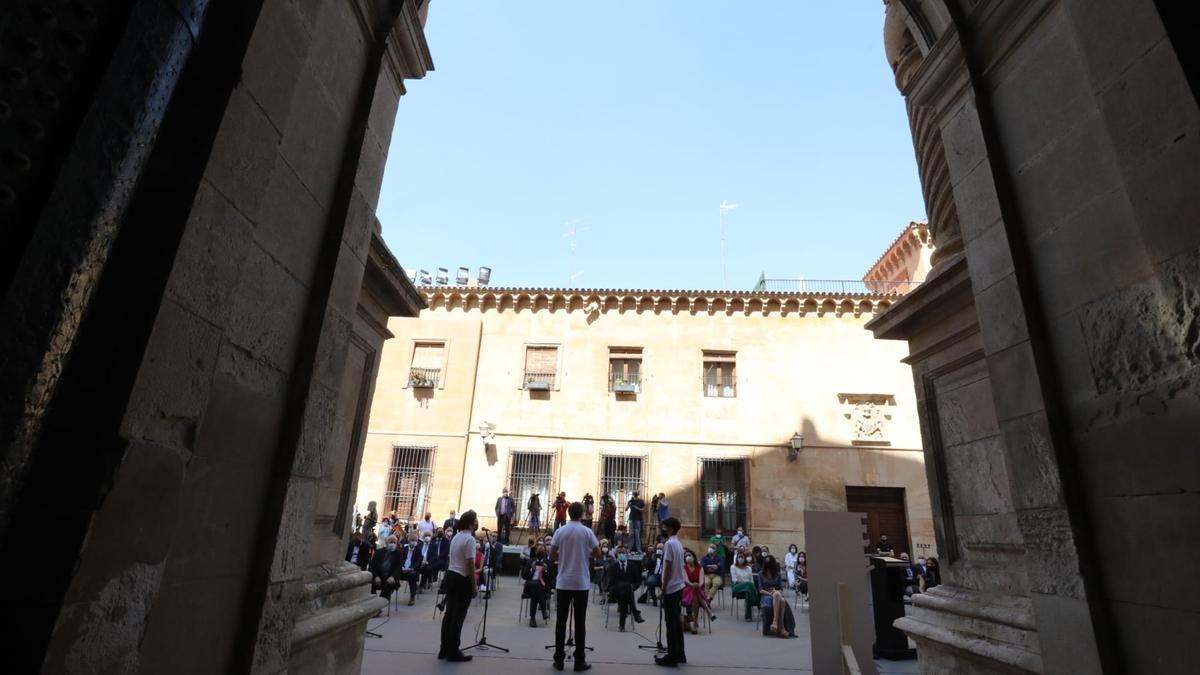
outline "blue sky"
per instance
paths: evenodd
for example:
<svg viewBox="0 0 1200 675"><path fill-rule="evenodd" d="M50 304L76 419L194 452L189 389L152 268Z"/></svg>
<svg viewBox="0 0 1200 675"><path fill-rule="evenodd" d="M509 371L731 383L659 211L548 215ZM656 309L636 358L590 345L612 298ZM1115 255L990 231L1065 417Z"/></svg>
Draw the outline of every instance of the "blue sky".
<svg viewBox="0 0 1200 675"><path fill-rule="evenodd" d="M858 279L909 220L925 217L904 107L882 51L883 4L878 0L774 0L770 1L664 0L623 3L570 0L438 0L432 3L426 32L436 67L424 80L407 82L408 94L401 101L378 209L386 240L405 267L493 267L493 286L721 289L722 283L719 209L723 200L739 205L725 220L729 288L749 289L763 271L769 278ZM565 233L573 221L580 229L574 260Z"/></svg>

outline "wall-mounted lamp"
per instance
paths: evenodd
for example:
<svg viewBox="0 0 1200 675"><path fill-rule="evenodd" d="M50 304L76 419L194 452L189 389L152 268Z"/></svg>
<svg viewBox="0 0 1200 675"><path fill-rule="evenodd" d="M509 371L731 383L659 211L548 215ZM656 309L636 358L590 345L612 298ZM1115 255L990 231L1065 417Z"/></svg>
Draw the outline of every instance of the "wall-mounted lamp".
<svg viewBox="0 0 1200 675"><path fill-rule="evenodd" d="M788 461L795 461L798 457L799 453L803 446L804 435L797 431L790 439L790 446L788 450Z"/></svg>
<svg viewBox="0 0 1200 675"><path fill-rule="evenodd" d="M478 429L482 440L485 445L486 446L495 444L495 424L488 422L483 422Z"/></svg>

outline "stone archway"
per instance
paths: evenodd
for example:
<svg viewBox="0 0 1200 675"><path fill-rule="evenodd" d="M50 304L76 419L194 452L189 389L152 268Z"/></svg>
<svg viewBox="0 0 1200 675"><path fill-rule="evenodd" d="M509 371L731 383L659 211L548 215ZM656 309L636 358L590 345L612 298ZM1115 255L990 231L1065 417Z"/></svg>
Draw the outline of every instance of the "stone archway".
<svg viewBox="0 0 1200 675"><path fill-rule="evenodd" d="M379 315L415 312L421 303L373 232L378 182L405 81L433 68L422 31L428 0L347 0L343 2L112 0L94 3L9 3L0 12L16 39L4 44L4 162L0 259L0 563L12 585L0 658L15 671L163 671L179 663L214 672L303 670L315 650L333 657L326 668L354 671L360 647L353 640L330 652L321 639L355 628L371 605L355 572L339 564L355 463L354 424L372 377L372 352L386 336ZM1187 668L1185 642L1195 631L1196 580L1177 575L1178 561L1195 553L1195 466L1186 450L1197 403L1195 329L1198 238L1191 196L1200 162L1200 119L1183 32L1152 0L1105 4L1083 1L907 0L889 5L884 39L910 118L938 259L926 285L895 303L870 326L879 337L909 340L921 404L941 549L950 552L944 588L923 598L902 625L920 644L925 669L971 672L1087 672ZM54 540L44 565L28 563L50 520Z"/></svg>

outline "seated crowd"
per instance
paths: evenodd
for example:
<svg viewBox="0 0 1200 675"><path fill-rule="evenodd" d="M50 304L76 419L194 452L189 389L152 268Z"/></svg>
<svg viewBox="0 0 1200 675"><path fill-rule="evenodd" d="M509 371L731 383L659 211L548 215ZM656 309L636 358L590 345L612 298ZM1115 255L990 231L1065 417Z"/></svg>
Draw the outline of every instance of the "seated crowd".
<svg viewBox="0 0 1200 675"><path fill-rule="evenodd" d="M703 557L685 547L684 564L685 585L682 598L684 630L698 635L702 620L716 621L711 602L726 587L734 601L742 601L745 621L754 620L753 609L759 609L763 635L795 637L795 618L784 592L793 589L797 602L808 600L808 556L792 544L781 561L770 553L770 547L754 545L742 526L735 533L712 535ZM344 559L372 573L372 590L387 600L402 583L407 585L409 605L413 605L420 590L430 589L447 569L450 541L456 532L454 512L438 527L428 512L417 523L406 523L393 516L383 518L377 529L368 526L374 519L364 519L364 531L353 534ZM637 624L644 621L639 603L658 607L662 585L664 537L660 534L646 552L631 555L625 526L613 529L613 539L600 538L599 556L591 561L592 580L600 595L598 602L611 604L617 610L618 630L625 631L630 615ZM552 534L538 531L520 551L521 599L528 599L529 626L538 627L537 616L548 623L558 567L550 555ZM480 592L489 597L502 566L505 548L498 533L481 528L477 537L476 562ZM923 592L941 583L936 558L920 559L906 568L906 595ZM893 548L883 536L877 546L877 553L892 554ZM899 559L909 560L904 552Z"/></svg>

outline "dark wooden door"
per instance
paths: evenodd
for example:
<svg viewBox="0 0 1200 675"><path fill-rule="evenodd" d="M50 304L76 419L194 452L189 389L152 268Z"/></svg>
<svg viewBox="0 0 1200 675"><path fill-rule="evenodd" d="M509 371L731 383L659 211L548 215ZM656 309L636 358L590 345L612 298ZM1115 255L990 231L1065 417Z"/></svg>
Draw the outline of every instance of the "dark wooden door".
<svg viewBox="0 0 1200 675"><path fill-rule="evenodd" d="M894 549L896 555L905 552L912 555L908 536L904 488L846 486L847 512L859 512L867 514L867 532L870 545L865 548L865 552L874 552L875 547L881 536L886 534Z"/></svg>

